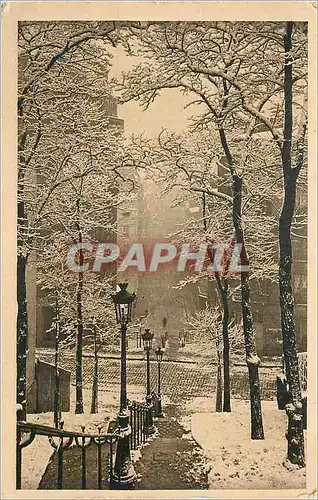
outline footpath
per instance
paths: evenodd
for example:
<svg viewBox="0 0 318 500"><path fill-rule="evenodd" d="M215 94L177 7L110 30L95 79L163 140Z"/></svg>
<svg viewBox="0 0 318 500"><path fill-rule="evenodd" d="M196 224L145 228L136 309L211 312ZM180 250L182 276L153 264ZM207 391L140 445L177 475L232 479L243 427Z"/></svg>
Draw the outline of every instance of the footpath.
<svg viewBox="0 0 318 500"><path fill-rule="evenodd" d="M190 432L186 432L177 419L179 408L174 405L170 405L165 408L165 418L159 419L156 424L158 431L158 436L141 450L141 459L135 465L135 469L139 477L136 487L137 490L171 490L200 489L208 489L208 480L205 468L205 460L202 454L202 450L193 439Z"/></svg>
<svg viewBox="0 0 318 500"><path fill-rule="evenodd" d="M157 436L149 440L141 449L141 455L134 465L137 475L136 490L165 490L208 489L208 480L205 468L205 459L200 448L192 438L190 432L185 431L177 419L180 409L175 405L168 405L165 409L165 417L157 420L156 424L158 432ZM64 452L64 458L63 489L72 490L77 490L81 488L81 451L77 448L70 448ZM90 446L87 450L87 489L97 489L96 464L96 451ZM53 456L42 478L39 489L56 489L57 457ZM107 473L103 473L102 489L109 489ZM108 457L106 452L101 459L107 464Z"/></svg>

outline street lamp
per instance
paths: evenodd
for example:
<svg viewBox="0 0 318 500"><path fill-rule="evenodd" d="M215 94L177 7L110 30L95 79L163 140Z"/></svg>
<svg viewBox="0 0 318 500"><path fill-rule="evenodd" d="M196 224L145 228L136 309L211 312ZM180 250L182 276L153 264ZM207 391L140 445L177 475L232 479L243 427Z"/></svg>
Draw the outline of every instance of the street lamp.
<svg viewBox="0 0 318 500"><path fill-rule="evenodd" d="M163 357L164 353L164 349L162 347L158 347L155 351L158 367L158 399L156 416L159 417L164 417L164 415L162 409L162 405L161 384L161 364Z"/></svg>
<svg viewBox="0 0 318 500"><path fill-rule="evenodd" d="M146 419L145 426L147 435L150 435L156 432L156 428L153 422L153 408L151 392L150 383L150 352L152 348L152 343L154 334L150 332L150 329L146 329L142 336L143 343L146 353L147 365L146 388L146 402L148 406L148 410L146 414Z"/></svg>
<svg viewBox="0 0 318 500"><path fill-rule="evenodd" d="M120 324L121 330L121 380L120 403L120 410L118 416L119 433L121 437L118 441L116 455L112 486L119 488L130 488L136 484L136 474L131 460L130 447L130 440L131 428L129 424L129 412L127 408L127 372L126 367L127 357L127 353L126 349L127 325L131 318L132 305L136 297L135 293L130 293L127 291L128 283L118 283L120 290L111 296L114 303L117 323Z"/></svg>

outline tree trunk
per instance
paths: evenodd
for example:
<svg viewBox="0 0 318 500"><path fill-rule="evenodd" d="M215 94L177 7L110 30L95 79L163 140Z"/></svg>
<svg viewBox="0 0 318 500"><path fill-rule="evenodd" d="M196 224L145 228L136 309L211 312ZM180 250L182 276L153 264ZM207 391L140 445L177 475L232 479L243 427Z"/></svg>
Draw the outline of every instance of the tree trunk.
<svg viewBox="0 0 318 500"><path fill-rule="evenodd" d="M284 178L284 198L279 220L279 247L280 251L279 264L279 282L282 336L283 340L283 347L286 375L291 401L286 407L288 422L287 438L288 442L288 458L292 463L297 464L301 467L305 466L304 443L302 420L302 405L295 332L294 315L294 300L292 286L292 254L291 229L294 213L296 197L296 187L298 175L303 162L303 150L299 151L298 164L293 169L291 162L291 146L293 121L292 116L292 101L293 97L292 86L292 34L293 22L287 22L284 36L285 56L284 84L285 106L284 141L282 151L282 158Z"/></svg>
<svg viewBox="0 0 318 500"><path fill-rule="evenodd" d="M91 413L98 413L98 355L97 344L96 331L96 327L94 324L94 352L93 371L92 392L91 409Z"/></svg>
<svg viewBox="0 0 318 500"><path fill-rule="evenodd" d="M55 384L54 407L54 423L56 428L60 428L61 416L61 400L60 379L59 358L60 336L60 320L59 315L58 296L56 296L55 315Z"/></svg>
<svg viewBox="0 0 318 500"><path fill-rule="evenodd" d="M23 255L19 254L17 258L17 300L18 304L17 321L17 403L22 405L25 410L26 405L26 380L27 358L28 330L27 304L26 291L26 275L27 257Z"/></svg>
<svg viewBox="0 0 318 500"><path fill-rule="evenodd" d="M24 239L26 235L24 232L28 225L23 198L24 194L24 183L26 166L27 164L24 153L25 145L27 138L27 131L21 132L21 124L23 117L23 107L18 112L18 131L19 135L18 146L18 193L17 216L17 230L18 238L17 247L18 251L17 260L17 327L16 339L17 345L17 403L23 405L24 420L25 418L26 405L27 367L28 331L27 297L26 290L26 273L28 256Z"/></svg>
<svg viewBox="0 0 318 500"><path fill-rule="evenodd" d="M79 414L84 412L83 403L83 306L82 302L83 296L83 272L79 272L78 275L77 303L77 334L76 357L76 404L75 413ZM84 260L83 250L81 248L79 251L79 266L83 266ZM79 243L82 243L82 234L79 230Z"/></svg>
<svg viewBox="0 0 318 500"><path fill-rule="evenodd" d="M229 309L228 286L228 281L226 277L223 277L223 285L220 278L219 273L216 272L215 275L218 288L219 292L219 296L222 306L222 326L223 348L223 412L231 412L230 391L230 352L229 333L228 329L229 321Z"/></svg>
<svg viewBox="0 0 318 500"><path fill-rule="evenodd" d="M215 271L214 273L218 289L218 297L222 307L222 325L223 347L223 357L219 348L219 338L216 343L217 357L217 373L216 396L216 412L222 412L222 400L223 402L223 411L231 411L230 404L230 385L229 362L229 349L228 326L229 317L228 296L228 283L225 277L223 279L223 284L222 284L219 272ZM209 278L208 283L208 296L209 304L214 303L214 297L212 294L212 282ZM208 254L213 265L213 250L208 249ZM222 366L221 359L223 359L223 381L222 378ZM223 399L222 396L222 389L223 391Z"/></svg>
<svg viewBox="0 0 318 500"><path fill-rule="evenodd" d="M229 308L228 285L228 279L224 276L221 281L220 273L216 270L214 274L217 285L219 300L221 304L222 314L222 325L223 347L223 412L231 412L230 393L230 350L228 326L229 322ZM208 254L211 262L213 265L214 255L212 248L208 248Z"/></svg>
<svg viewBox="0 0 318 500"><path fill-rule="evenodd" d="M298 364L294 318L294 300L292 288L292 254L291 237L290 233L293 208L295 202L296 184L293 174L285 177L285 195L282 209L279 221L279 245L280 249L279 272L280 305L281 313L281 323L283 342L283 347L286 376L291 398L291 403L285 406L288 417L288 430L287 434L288 446L288 459L293 463L297 464L302 467L305 465L304 446L304 438L302 424L302 403Z"/></svg>
<svg viewBox="0 0 318 500"><path fill-rule="evenodd" d="M221 355L218 343L217 341L217 373L216 402L216 412L222 412L222 370L221 359Z"/></svg>
<svg viewBox="0 0 318 500"><path fill-rule="evenodd" d="M26 410L26 384L27 359L28 337L28 321L27 306L26 283L26 272L28 256L21 253L23 250L23 241L18 240L17 273L17 304L18 308L17 315L17 403L22 405L24 410ZM26 226L25 203L21 200L18 203L18 226L20 226L19 233Z"/></svg>
<svg viewBox="0 0 318 500"><path fill-rule="evenodd" d="M257 354L254 333L250 299L250 294L249 271L247 270L241 270L240 276L241 280L241 297L244 337L246 354L246 362L248 367L250 391L251 419L251 439L264 439L264 435L262 419L261 398L260 392L259 369L260 360ZM242 244L241 255L241 266L245 266L248 269L249 261L245 245L244 231L242 225L242 213L241 209L242 199L242 177L235 173L232 174L233 183L233 222L235 230L237 243Z"/></svg>

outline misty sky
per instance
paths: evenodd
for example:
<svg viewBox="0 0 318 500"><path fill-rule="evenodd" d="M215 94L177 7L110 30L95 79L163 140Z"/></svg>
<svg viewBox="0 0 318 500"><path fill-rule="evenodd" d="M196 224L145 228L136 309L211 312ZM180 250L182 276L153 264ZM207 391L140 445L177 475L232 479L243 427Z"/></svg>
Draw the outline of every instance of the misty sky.
<svg viewBox="0 0 318 500"><path fill-rule="evenodd" d="M191 117L196 111L194 105L184 110L184 106L190 101L189 97L183 96L178 89L167 89L155 100L147 111L143 111L137 102L132 102L118 106L118 116L125 120L125 135L138 134L144 133L149 136L156 137L164 127L175 132L182 132L187 126L187 118ZM110 72L110 78L120 78L121 71L128 71L137 63L136 59L126 56L122 47L117 47L114 51L114 57L112 61L113 66Z"/></svg>

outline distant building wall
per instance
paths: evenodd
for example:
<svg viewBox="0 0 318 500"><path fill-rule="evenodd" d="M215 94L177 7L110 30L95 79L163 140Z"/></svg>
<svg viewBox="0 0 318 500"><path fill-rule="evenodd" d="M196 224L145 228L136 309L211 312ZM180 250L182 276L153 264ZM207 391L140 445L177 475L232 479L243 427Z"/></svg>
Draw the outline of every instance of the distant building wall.
<svg viewBox="0 0 318 500"><path fill-rule="evenodd" d="M48 303L46 293L42 291L40 287L37 286L35 304L36 302L36 331L36 347L53 347L55 335L53 331L50 331L52 325L54 314L54 307ZM118 129L123 130L124 126L124 121L117 116L117 101L111 96L105 96L102 98L98 98L98 101L102 101L102 103L105 114L109 120L109 128L118 127ZM92 231L91 237L100 243L109 242L116 242L117 237L115 231L110 231L106 232L103 228L99 228ZM107 207L107 215L114 224L116 224L117 218L117 207ZM106 275L111 276L115 270L115 266L108 266L103 269L104 276Z"/></svg>
<svg viewBox="0 0 318 500"><path fill-rule="evenodd" d="M38 360L37 361L35 366L36 386L36 399L35 412L37 413L54 411L55 389L55 366L51 364ZM61 401L61 409L64 413L70 411L70 377L71 375L70 371L60 368L60 379Z"/></svg>

